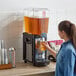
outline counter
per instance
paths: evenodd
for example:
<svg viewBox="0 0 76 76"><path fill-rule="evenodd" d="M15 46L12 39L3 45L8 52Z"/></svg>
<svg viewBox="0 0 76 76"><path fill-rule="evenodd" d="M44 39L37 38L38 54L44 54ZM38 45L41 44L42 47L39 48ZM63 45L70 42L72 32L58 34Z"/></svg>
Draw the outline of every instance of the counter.
<svg viewBox="0 0 76 76"><path fill-rule="evenodd" d="M36 67L36 66L32 66L32 64L31 63L23 63L23 62L21 62L16 64L16 68L8 69L7 70L0 70L0 76L54 76L54 75L52 75L52 73L54 73L55 72L55 66L56 66L56 63L55 62L52 62L48 65L43 67ZM50 74L51 74L51 75Z"/></svg>

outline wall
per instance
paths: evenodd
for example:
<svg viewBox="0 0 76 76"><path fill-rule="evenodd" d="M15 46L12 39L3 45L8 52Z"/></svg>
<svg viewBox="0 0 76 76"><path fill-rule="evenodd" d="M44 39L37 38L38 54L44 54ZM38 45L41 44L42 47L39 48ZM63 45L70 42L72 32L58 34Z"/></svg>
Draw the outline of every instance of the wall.
<svg viewBox="0 0 76 76"><path fill-rule="evenodd" d="M50 20L49 25L48 36L48 40L51 40L60 39L58 35L58 25L60 21L65 20L69 20L74 23L76 24L76 13L75 15L76 11L76 10L72 9L68 10L69 9L65 10L67 9L63 10L64 9L60 10L51 10L50 13Z"/></svg>
<svg viewBox="0 0 76 76"><path fill-rule="evenodd" d="M22 61L23 54L22 45L22 40L23 24L23 10L28 7L35 7L36 9L36 7L40 8L38 7L42 8L46 8L50 9L50 19L49 23L48 36L48 41L51 40L53 40L60 39L58 35L57 26L58 28L58 23L63 20L68 19L66 20L70 20L75 23L76 21L76 5L75 7L76 0L56 0L58 1L54 0L7 0L5 3L5 0L0 0L0 39L6 40L5 41L5 46L7 49L12 46L16 48L16 61Z"/></svg>
<svg viewBox="0 0 76 76"><path fill-rule="evenodd" d="M9 16L8 13L6 13L2 14L4 13L0 13L1 14L3 15L1 15L2 19L0 23L1 23L0 26L3 25L5 25L1 27L0 30L0 40L4 40L5 47L3 48L9 49L7 48L14 47L16 50L16 60L17 62L22 60L23 58L22 59L23 55L23 51L21 50L23 50L22 46L23 48L22 44L23 46L22 41L23 43L22 39L23 27L23 17L21 16L16 15L15 13L13 14L14 13L9 13ZM5 15L5 18L3 18L4 16Z"/></svg>
<svg viewBox="0 0 76 76"><path fill-rule="evenodd" d="M0 0L0 10L12 10L10 11L15 10L22 10L27 7L39 7L46 8L44 7L51 9L76 9L76 0L10 0L4 1L6 0Z"/></svg>

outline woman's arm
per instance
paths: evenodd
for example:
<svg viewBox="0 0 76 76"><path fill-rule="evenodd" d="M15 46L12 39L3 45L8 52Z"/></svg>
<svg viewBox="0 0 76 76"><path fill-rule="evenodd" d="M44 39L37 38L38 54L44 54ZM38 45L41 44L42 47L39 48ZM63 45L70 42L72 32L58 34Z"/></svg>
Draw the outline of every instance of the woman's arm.
<svg viewBox="0 0 76 76"><path fill-rule="evenodd" d="M49 46L47 42L43 42L42 45L44 45L49 52L50 50L50 52L56 59L56 52L51 48Z"/></svg>

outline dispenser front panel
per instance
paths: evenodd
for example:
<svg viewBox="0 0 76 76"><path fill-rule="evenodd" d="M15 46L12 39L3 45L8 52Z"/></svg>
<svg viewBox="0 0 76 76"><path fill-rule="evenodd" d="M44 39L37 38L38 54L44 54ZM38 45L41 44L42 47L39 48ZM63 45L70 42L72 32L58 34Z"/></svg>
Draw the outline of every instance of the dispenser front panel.
<svg viewBox="0 0 76 76"><path fill-rule="evenodd" d="M41 62L45 60L45 53L46 49L43 47L41 43L42 43L42 38L36 38L35 41L35 58L36 62Z"/></svg>
<svg viewBox="0 0 76 76"><path fill-rule="evenodd" d="M26 54L26 59L32 62L32 44L26 44L26 51L27 49Z"/></svg>

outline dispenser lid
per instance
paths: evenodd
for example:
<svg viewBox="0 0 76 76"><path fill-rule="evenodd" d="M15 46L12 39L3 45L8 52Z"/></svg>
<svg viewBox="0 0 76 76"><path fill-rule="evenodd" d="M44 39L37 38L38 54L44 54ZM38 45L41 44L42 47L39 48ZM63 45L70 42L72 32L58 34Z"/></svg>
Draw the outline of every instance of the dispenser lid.
<svg viewBox="0 0 76 76"><path fill-rule="evenodd" d="M24 10L24 16L32 17L37 18L44 18L49 17L49 12L51 11L47 9L49 8L27 8L25 9Z"/></svg>

